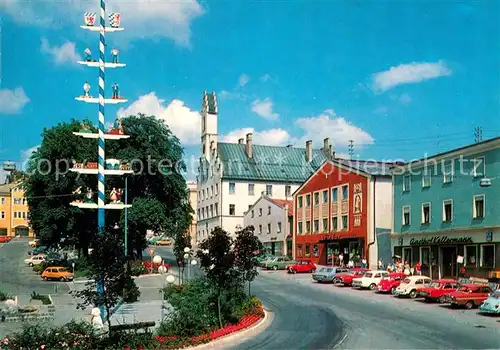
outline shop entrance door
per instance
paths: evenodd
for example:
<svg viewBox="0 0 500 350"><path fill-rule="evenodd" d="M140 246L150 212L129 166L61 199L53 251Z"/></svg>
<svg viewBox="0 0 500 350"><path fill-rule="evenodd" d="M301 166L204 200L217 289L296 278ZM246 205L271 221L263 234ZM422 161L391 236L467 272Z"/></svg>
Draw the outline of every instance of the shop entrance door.
<svg viewBox="0 0 500 350"><path fill-rule="evenodd" d="M332 266L341 264L338 258L339 252L340 254L339 244L337 243L327 243L327 250L326 265L330 265Z"/></svg>
<svg viewBox="0 0 500 350"><path fill-rule="evenodd" d="M441 278L451 277L452 278L456 276L456 270L457 246L445 246L440 248L441 266Z"/></svg>

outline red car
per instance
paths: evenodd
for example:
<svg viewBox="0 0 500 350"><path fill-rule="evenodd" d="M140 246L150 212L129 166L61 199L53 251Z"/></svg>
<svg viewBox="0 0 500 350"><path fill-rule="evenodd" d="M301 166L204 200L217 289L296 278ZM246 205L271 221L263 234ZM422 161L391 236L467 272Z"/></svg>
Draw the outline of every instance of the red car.
<svg viewBox="0 0 500 350"><path fill-rule="evenodd" d="M361 268L353 268L347 273L340 274L335 277L335 281L334 282L342 284L344 286L351 286L354 278L362 277L368 270L369 269Z"/></svg>
<svg viewBox="0 0 500 350"><path fill-rule="evenodd" d="M421 288L419 292L420 296L425 298L426 301L438 301L441 303L445 303L447 295L452 292L458 289L461 285L456 280L450 279L439 279L441 280L436 280L431 283L428 287Z"/></svg>
<svg viewBox="0 0 500 350"><path fill-rule="evenodd" d="M405 278L405 274L403 273L398 272L394 272L383 278L382 279L377 286L377 290L375 290L379 293L389 293L394 294L395 289L400 285L401 281Z"/></svg>
<svg viewBox="0 0 500 350"><path fill-rule="evenodd" d="M10 241L11 239L11 237L7 236L0 236L0 243L5 243Z"/></svg>
<svg viewBox="0 0 500 350"><path fill-rule="evenodd" d="M310 261L308 260L300 260L302 261L297 261L295 264L287 266L287 269L288 273L294 273L292 274L299 273L312 273L316 271L316 265Z"/></svg>
<svg viewBox="0 0 500 350"><path fill-rule="evenodd" d="M463 306L467 309L471 309L480 305L487 299L492 290L488 285L478 284L463 284L459 289L453 292L449 293L446 297L446 303L449 303L453 307Z"/></svg>

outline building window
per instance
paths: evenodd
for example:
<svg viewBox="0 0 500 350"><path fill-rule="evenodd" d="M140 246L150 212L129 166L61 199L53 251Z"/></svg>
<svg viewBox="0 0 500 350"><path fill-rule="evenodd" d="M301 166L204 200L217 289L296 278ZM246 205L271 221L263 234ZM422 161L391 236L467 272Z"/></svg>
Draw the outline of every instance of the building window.
<svg viewBox="0 0 500 350"><path fill-rule="evenodd" d="M282 226L281 222L278 222L277 225L277 233L281 233L282 227Z"/></svg>
<svg viewBox="0 0 500 350"><path fill-rule="evenodd" d="M481 255L480 263L480 267L488 268L492 268L495 267L495 245L493 244L485 244L480 246L480 257Z"/></svg>
<svg viewBox="0 0 500 350"><path fill-rule="evenodd" d="M213 217L213 204L211 204L210 207L210 216Z"/></svg>
<svg viewBox="0 0 500 350"><path fill-rule="evenodd" d="M291 197L291 187L290 185L286 185L285 188L285 197Z"/></svg>
<svg viewBox="0 0 500 350"><path fill-rule="evenodd" d="M342 230L347 230L348 228L348 217L347 215L343 215L342 218Z"/></svg>
<svg viewBox="0 0 500 350"><path fill-rule="evenodd" d="M306 221L306 233L310 233L311 231L311 225L310 221Z"/></svg>
<svg viewBox="0 0 500 350"><path fill-rule="evenodd" d="M310 257L310 244L306 244L305 247L305 257Z"/></svg>
<svg viewBox="0 0 500 350"><path fill-rule="evenodd" d="M235 194L235 183L229 183L229 193L231 194Z"/></svg>
<svg viewBox="0 0 500 350"><path fill-rule="evenodd" d="M306 208L310 208L311 204L311 196L312 195L308 194L306 196Z"/></svg>
<svg viewBox="0 0 500 350"><path fill-rule="evenodd" d="M422 224L429 224L431 220L431 207L430 203L425 203L423 204L422 205Z"/></svg>
<svg viewBox="0 0 500 350"><path fill-rule="evenodd" d="M219 186L220 185L216 184L216 195L218 195L219 191Z"/></svg>
<svg viewBox="0 0 500 350"><path fill-rule="evenodd" d="M248 195L254 195L254 184L248 184Z"/></svg>
<svg viewBox="0 0 500 350"><path fill-rule="evenodd" d="M252 210L251 213L251 218L254 218L254 210Z"/></svg>
<svg viewBox="0 0 500 350"><path fill-rule="evenodd" d="M262 225L259 225L259 234L262 234Z"/></svg>
<svg viewBox="0 0 500 350"><path fill-rule="evenodd" d="M332 188L332 202L335 201L339 200L338 199L338 188Z"/></svg>
<svg viewBox="0 0 500 350"><path fill-rule="evenodd" d="M473 198L473 218L477 219L480 218L484 218L485 208L485 196L483 195L475 195Z"/></svg>
<svg viewBox="0 0 500 350"><path fill-rule="evenodd" d="M409 206L404 206L403 209L403 216L402 221L404 226L409 226L411 222L411 207Z"/></svg>
<svg viewBox="0 0 500 350"><path fill-rule="evenodd" d="M26 219L26 212L22 212L22 218L25 219Z"/></svg>
<svg viewBox="0 0 500 350"><path fill-rule="evenodd" d="M328 190L324 190L322 193L322 204L327 204L328 202Z"/></svg>
<svg viewBox="0 0 500 350"><path fill-rule="evenodd" d="M213 197L214 193L214 187L212 184L210 191L210 197Z"/></svg>
<svg viewBox="0 0 500 350"><path fill-rule="evenodd" d="M1 214L0 218L1 216L1 219L5 219L5 212L2 211L0 214Z"/></svg>
<svg viewBox="0 0 500 350"><path fill-rule="evenodd" d="M313 247L313 256L315 257L319 257L319 246L316 244L314 244Z"/></svg>
<svg viewBox="0 0 500 350"><path fill-rule="evenodd" d="M333 217L332 218L332 226L331 231L338 231L338 218L339 217L335 216Z"/></svg>
<svg viewBox="0 0 500 350"><path fill-rule="evenodd" d="M470 246L465 246L465 255L464 259L466 268L468 266L473 267L477 266L477 246L475 245L468 245Z"/></svg>
<svg viewBox="0 0 500 350"><path fill-rule="evenodd" d="M259 208L259 216L261 217L263 215L263 211L262 208Z"/></svg>
<svg viewBox="0 0 500 350"><path fill-rule="evenodd" d="M268 196L272 196L272 185L266 185L266 195Z"/></svg>
<svg viewBox="0 0 500 350"><path fill-rule="evenodd" d="M229 215L234 216L235 214L235 204L230 204L229 207Z"/></svg>
<svg viewBox="0 0 500 350"><path fill-rule="evenodd" d="M298 203L297 201L298 207L299 209L303 208L303 197L301 196L298 197Z"/></svg>
<svg viewBox="0 0 500 350"><path fill-rule="evenodd" d="M324 232L328 232L328 220L329 219L325 218L323 219L322 220L322 227L323 225L322 230Z"/></svg>
<svg viewBox="0 0 500 350"><path fill-rule="evenodd" d="M473 173L474 177L481 177L485 176L485 161L484 157L479 157L481 158L474 158L473 161Z"/></svg>
<svg viewBox="0 0 500 350"><path fill-rule="evenodd" d="M411 188L411 175L405 175L403 178L403 192L409 192Z"/></svg>
<svg viewBox="0 0 500 350"><path fill-rule="evenodd" d="M218 216L218 203L215 203L215 216Z"/></svg>
<svg viewBox="0 0 500 350"><path fill-rule="evenodd" d="M448 160L450 161L445 161L443 164L443 170L442 168L443 176L443 183L450 183L453 181L454 173L454 164L453 160Z"/></svg>
<svg viewBox="0 0 500 350"><path fill-rule="evenodd" d="M315 220L313 221L314 231L315 233L319 232L319 220Z"/></svg>
<svg viewBox="0 0 500 350"><path fill-rule="evenodd" d="M319 202L320 200L319 196L319 192L315 192L314 195L314 204L315 208L317 206L319 206Z"/></svg>
<svg viewBox="0 0 500 350"><path fill-rule="evenodd" d="M298 257L302 257L303 255L303 247L302 245L298 245L297 248L297 255Z"/></svg>
<svg viewBox="0 0 500 350"><path fill-rule="evenodd" d="M299 235L302 234L303 234L303 222L298 222L298 226L297 230Z"/></svg>
<svg viewBox="0 0 500 350"><path fill-rule="evenodd" d="M17 218L17 212L14 212L14 218Z"/></svg>
<svg viewBox="0 0 500 350"><path fill-rule="evenodd" d="M0 202L3 206L5 203L5 198L3 197L1 199L0 197Z"/></svg>
<svg viewBox="0 0 500 350"><path fill-rule="evenodd" d="M342 200L347 200L348 198L348 187L349 186L345 185L343 186L342 187Z"/></svg>
<svg viewBox="0 0 500 350"><path fill-rule="evenodd" d="M271 206L268 206L268 215L271 215Z"/></svg>
<svg viewBox="0 0 500 350"><path fill-rule="evenodd" d="M430 187L431 185L431 174L430 174L428 169L426 168L423 173L422 176L422 187L425 188Z"/></svg>
<svg viewBox="0 0 500 350"><path fill-rule="evenodd" d="M453 217L452 202L452 200L444 200L443 203L443 222L451 222Z"/></svg>
<svg viewBox="0 0 500 350"><path fill-rule="evenodd" d="M267 225L267 234L270 234L271 232L271 225L269 222Z"/></svg>

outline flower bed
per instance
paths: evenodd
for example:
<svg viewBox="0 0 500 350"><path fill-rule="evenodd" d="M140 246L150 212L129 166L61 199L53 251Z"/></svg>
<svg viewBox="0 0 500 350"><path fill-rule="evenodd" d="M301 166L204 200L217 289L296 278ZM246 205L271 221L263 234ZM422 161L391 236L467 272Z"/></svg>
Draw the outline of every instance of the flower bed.
<svg viewBox="0 0 500 350"><path fill-rule="evenodd" d="M138 276L153 273L153 274L157 274L158 273L158 269L162 264L156 264L150 261L142 260L134 260L129 263L130 269L131 274L134 276ZM169 265L163 262L163 266L168 270L169 269Z"/></svg>

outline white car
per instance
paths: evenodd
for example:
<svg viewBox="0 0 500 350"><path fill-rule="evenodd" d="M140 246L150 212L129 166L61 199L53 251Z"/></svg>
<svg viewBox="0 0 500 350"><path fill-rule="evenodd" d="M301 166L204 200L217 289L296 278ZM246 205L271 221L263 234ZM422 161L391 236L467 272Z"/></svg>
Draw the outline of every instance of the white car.
<svg viewBox="0 0 500 350"><path fill-rule="evenodd" d="M365 273L362 277L354 278L352 282L352 287L355 288L365 289L368 288L371 290L375 290L379 282L390 273L384 270L370 270Z"/></svg>
<svg viewBox="0 0 500 350"><path fill-rule="evenodd" d="M419 295L419 289L429 286L432 281L432 279L426 276L410 276L405 278L401 283L396 289L393 294L395 296L408 296L413 299Z"/></svg>
<svg viewBox="0 0 500 350"><path fill-rule="evenodd" d="M24 263L29 266L32 266L39 265L45 261L46 260L45 255L35 255L31 257L24 260Z"/></svg>

